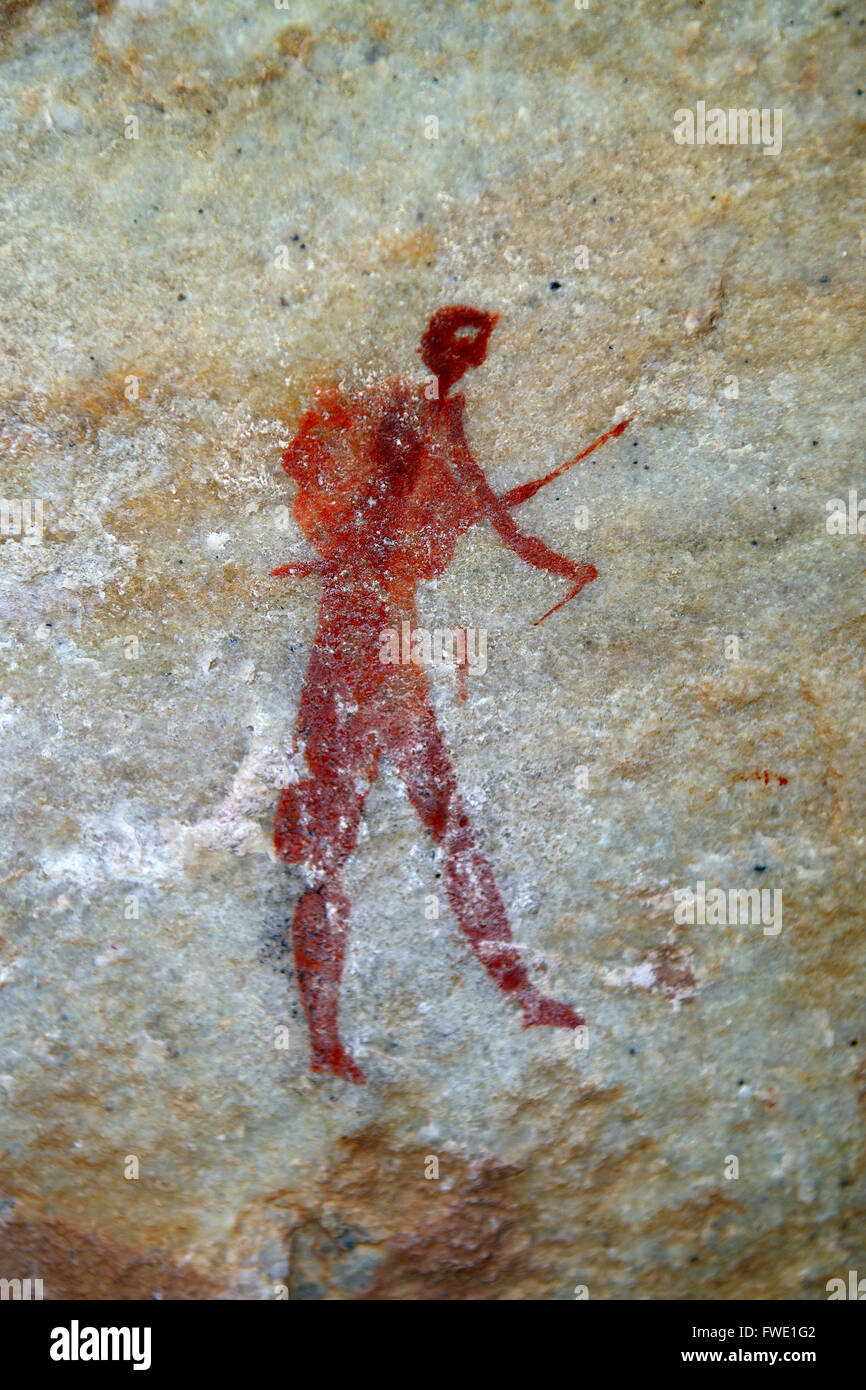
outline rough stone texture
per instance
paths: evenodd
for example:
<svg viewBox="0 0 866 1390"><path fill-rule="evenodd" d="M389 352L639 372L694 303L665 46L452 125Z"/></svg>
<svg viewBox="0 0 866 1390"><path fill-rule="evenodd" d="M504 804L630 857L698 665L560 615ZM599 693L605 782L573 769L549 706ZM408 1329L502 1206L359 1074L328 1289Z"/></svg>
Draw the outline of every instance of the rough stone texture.
<svg viewBox="0 0 866 1390"><path fill-rule="evenodd" d="M464 1299L590 1298L824 1298L827 1279L865 1265L863 1014L863 537L828 535L826 502L866 483L863 473L864 21L854 4L572 4L260 3L244 0L7 3L0 42L3 496L45 499L42 543L2 539L3 919L0 947L0 1276L42 1276L47 1297L235 1297ZM523 566L488 529L469 533L444 577L419 595L427 625L485 627L491 655L460 704L452 676L433 677L438 719L534 977L588 1015L588 1050L566 1033L524 1029L460 938L450 911L424 919L440 866L392 771L383 768L349 872L354 929L342 995L342 1031L370 1078L366 1089L312 1075L292 965L278 945L302 882L275 861L269 835L315 623L319 580L271 580L268 568L306 552L278 457L316 383L423 374L414 349L432 310L458 300L500 312L486 365L465 384L471 444L499 490L547 471L624 413L637 412L629 431L520 510L520 526L601 572L587 592L539 628L531 625L564 586ZM675 144L674 111L697 103L783 109L783 152ZM783 890L783 928L676 925L674 890L696 885Z"/></svg>

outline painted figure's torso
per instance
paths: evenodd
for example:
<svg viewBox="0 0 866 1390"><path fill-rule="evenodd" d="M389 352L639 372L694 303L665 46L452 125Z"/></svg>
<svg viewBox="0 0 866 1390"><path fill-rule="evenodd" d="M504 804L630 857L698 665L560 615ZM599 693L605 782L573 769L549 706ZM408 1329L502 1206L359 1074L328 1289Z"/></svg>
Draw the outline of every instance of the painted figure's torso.
<svg viewBox="0 0 866 1390"><path fill-rule="evenodd" d="M353 684L388 678L413 681L422 675L415 666L408 672L379 663L379 634L416 618L415 591L418 581L438 578L451 562L459 535L478 520L477 503L461 484L451 462L463 397L452 397L446 402L426 399L422 389L396 381L360 398L346 398L335 392L325 395L302 419L299 431L286 457L286 468L300 485L294 507L297 520L316 551L329 563L323 582L316 647L326 666Z"/></svg>
<svg viewBox="0 0 866 1390"><path fill-rule="evenodd" d="M285 467L300 484L294 507L297 520L318 553L352 576L367 574L397 597L420 580L441 576L451 559L460 533L479 519L450 462L454 446L454 407L464 403L459 395L444 402L427 400L421 390L396 381L363 398L347 399L333 393L304 415Z"/></svg>

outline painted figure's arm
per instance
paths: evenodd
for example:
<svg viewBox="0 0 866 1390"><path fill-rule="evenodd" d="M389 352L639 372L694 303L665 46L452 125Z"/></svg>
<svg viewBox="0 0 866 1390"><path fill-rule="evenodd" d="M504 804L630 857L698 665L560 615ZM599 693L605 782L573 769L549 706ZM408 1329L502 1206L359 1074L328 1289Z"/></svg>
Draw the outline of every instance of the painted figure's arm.
<svg viewBox="0 0 866 1390"><path fill-rule="evenodd" d="M316 573L324 575L333 568L333 562L325 559L314 559L305 561L291 562L270 571L273 577L303 577Z"/></svg>
<svg viewBox="0 0 866 1390"><path fill-rule="evenodd" d="M501 498L492 491L483 471L473 458L466 441L462 423L463 398L458 396L448 399L450 435L453 447L453 460L463 484L474 497L482 516L491 522L508 547L522 559L535 567L572 581L573 587L567 596L536 621L536 626L577 595L583 587L597 577L597 570L589 563L577 563L551 550L538 538L521 532L509 514L508 494ZM546 480L541 480L537 485L529 484L534 490Z"/></svg>

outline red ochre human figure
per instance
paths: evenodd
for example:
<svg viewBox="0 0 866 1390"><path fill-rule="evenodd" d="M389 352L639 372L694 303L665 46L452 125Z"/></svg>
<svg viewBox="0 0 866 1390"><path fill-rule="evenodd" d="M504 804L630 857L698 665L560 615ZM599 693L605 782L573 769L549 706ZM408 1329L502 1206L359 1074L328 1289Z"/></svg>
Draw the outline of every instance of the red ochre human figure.
<svg viewBox="0 0 866 1390"><path fill-rule="evenodd" d="M509 511L567 468L626 427L624 420L555 472L496 496L470 451L463 429L464 396L450 391L467 369L482 364L497 316L463 305L437 310L421 340L421 358L437 380L438 393L397 380L350 399L335 389L320 393L283 457L283 468L299 484L293 511L320 559L287 564L271 572L278 577L322 575L323 585L316 636L300 701L296 735L309 775L281 790L273 841L283 862L305 867L308 884L293 913L292 934L298 984L308 1024L313 1072L332 1072L360 1085L366 1078L339 1038L337 1005L351 908L341 873L357 842L364 803L384 753L393 763L419 816L443 854L445 891L463 934L494 983L522 1006L525 1026L577 1027L584 1021L570 1005L547 997L533 984L512 939L505 908L489 864L477 848L446 747L436 726L424 666L382 664L380 634L416 622L415 585L441 575L452 559L459 536L474 524L488 520L521 560L570 581L570 592L545 618L597 577L592 564L572 562L518 529Z"/></svg>

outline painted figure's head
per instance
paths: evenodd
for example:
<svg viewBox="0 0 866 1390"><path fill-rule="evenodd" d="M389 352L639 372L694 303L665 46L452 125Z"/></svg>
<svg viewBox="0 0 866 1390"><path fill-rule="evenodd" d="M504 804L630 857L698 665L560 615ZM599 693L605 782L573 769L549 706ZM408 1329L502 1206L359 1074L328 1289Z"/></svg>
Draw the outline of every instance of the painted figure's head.
<svg viewBox="0 0 866 1390"><path fill-rule="evenodd" d="M498 315L461 305L443 307L434 313L421 340L420 353L425 365L438 378L440 398L446 396L452 385L471 367L476 367L484 361L489 337L498 319Z"/></svg>

